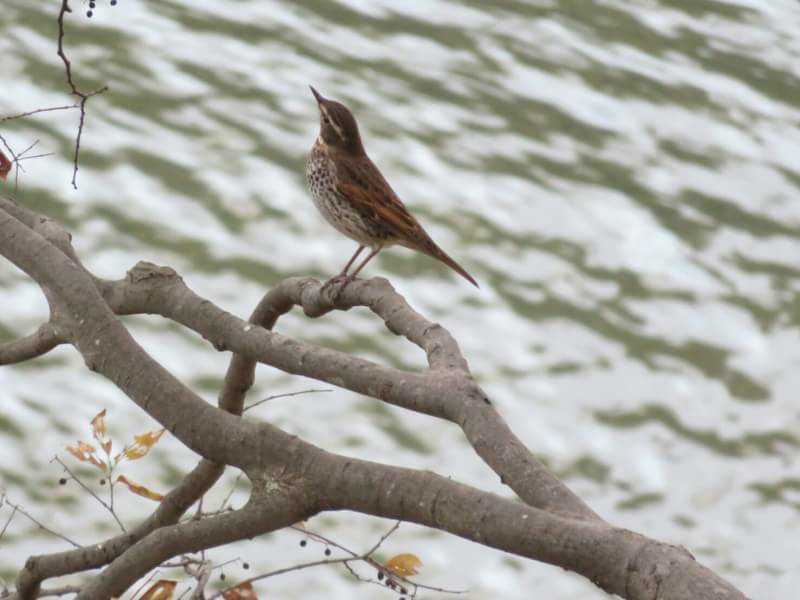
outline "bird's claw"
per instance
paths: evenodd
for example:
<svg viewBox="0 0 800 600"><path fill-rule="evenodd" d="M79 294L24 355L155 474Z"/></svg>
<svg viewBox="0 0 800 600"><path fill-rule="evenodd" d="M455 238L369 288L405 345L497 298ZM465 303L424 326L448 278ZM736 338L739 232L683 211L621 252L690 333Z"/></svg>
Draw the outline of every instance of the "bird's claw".
<svg viewBox="0 0 800 600"><path fill-rule="evenodd" d="M332 298L336 299L343 289L350 283L355 280L355 276L344 274L340 274L329 279L322 287L320 291L324 293L328 288L338 286Z"/></svg>

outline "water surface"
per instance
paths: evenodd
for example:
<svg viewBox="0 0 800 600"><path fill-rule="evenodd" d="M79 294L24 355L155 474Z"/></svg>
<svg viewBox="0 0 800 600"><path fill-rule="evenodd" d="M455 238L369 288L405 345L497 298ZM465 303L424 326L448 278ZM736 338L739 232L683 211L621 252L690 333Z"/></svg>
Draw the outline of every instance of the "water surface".
<svg viewBox="0 0 800 600"><path fill-rule="evenodd" d="M387 276L419 311L446 326L458 338L474 372L520 437L602 516L621 526L682 546L754 598L790 598L800 582L800 476L797 465L800 425L796 394L800 381L800 129L800 5L790 0L407 2L120 1L116 8L101 3L91 21L78 1L68 21L67 47L82 89L108 84L112 91L89 102L77 192L69 186L76 113L54 113L0 125L0 132L18 149L39 138L38 150L55 156L26 163L18 199L65 222L86 265L102 277L117 278L140 259L174 267L195 290L242 317L248 315L265 290L285 276L335 274L355 248L317 215L303 184L303 161L317 131L316 107L307 84L353 108L371 156L435 239L480 281L479 291L431 260L399 248L382 253L366 273ZM107 406L111 432L120 442L156 425L104 380L86 371L73 349L62 348L35 362L0 370L0 480L12 499L85 544L113 532L113 523L74 486L60 487L51 456L86 433L90 417ZM339 391L267 402L257 415L332 451L438 472L510 496L472 452L456 427ZM385 553L416 552L426 564L420 581L469 590L474 598L593 600L607 596L576 576L408 525L388 542ZM7 0L0 23L0 115L67 103L62 66L55 55L55 4ZM407 369L424 365L422 354L392 336L365 310L309 321L296 313L280 321L281 332ZM173 373L213 402L228 361L195 336L157 318L129 318L134 336ZM260 590L274 598L385 598L387 593L331 569L295 573L263 583ZM7 264L0 266L0 338L30 333L47 313L37 287ZM321 547L299 548L297 535L282 532L215 552L218 561L242 556L255 572L322 557ZM172 439L127 473L161 491L169 489L196 459ZM0 577L12 577L30 553L66 548L17 518L0 545ZM321 516L311 525L356 548L368 547L389 524L347 513ZM322 386L261 367L253 398ZM143 500L120 494L121 511L130 524L153 507ZM232 472L208 502L220 502L236 475ZM232 565L228 581L246 573Z"/></svg>

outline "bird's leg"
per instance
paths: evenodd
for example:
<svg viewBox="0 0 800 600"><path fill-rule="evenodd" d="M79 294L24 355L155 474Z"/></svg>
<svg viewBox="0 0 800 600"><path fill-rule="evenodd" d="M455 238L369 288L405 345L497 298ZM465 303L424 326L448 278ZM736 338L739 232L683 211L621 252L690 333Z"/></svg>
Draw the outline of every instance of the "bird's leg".
<svg viewBox="0 0 800 600"><path fill-rule="evenodd" d="M339 275L333 277L324 284L323 289L335 283L342 282L346 284L354 278L346 274L354 262L364 249L365 245L359 245L357 250L346 264L342 271Z"/></svg>
<svg viewBox="0 0 800 600"><path fill-rule="evenodd" d="M366 246L360 245L354 254L347 263L344 268L340 274L340 276L346 276L349 269L358 256L359 256Z"/></svg>
<svg viewBox="0 0 800 600"><path fill-rule="evenodd" d="M382 248L380 246L373 249L367 257L358 267L353 273L350 277L351 279L355 279L358 274L366 265L371 259L379 253Z"/></svg>

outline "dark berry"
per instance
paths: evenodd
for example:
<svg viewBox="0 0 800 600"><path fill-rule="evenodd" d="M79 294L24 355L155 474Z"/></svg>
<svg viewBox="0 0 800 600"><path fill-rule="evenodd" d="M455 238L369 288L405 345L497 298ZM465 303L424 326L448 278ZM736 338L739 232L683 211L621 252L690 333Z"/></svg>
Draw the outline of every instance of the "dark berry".
<svg viewBox="0 0 800 600"><path fill-rule="evenodd" d="M110 2L111 6L115 6L117 4L117 0L111 0Z"/></svg>
<svg viewBox="0 0 800 600"><path fill-rule="evenodd" d="M243 566L243 569L248 570L250 567L249 563L245 562L244 562L242 566Z"/></svg>
<svg viewBox="0 0 800 600"><path fill-rule="evenodd" d="M383 579L384 577L384 573L381 571L379 571L377 577L379 581Z"/></svg>
<svg viewBox="0 0 800 600"><path fill-rule="evenodd" d="M61 485L65 485L67 483L67 479L65 478L60 478L59 480L59 484Z"/></svg>
<svg viewBox="0 0 800 600"><path fill-rule="evenodd" d="M92 10L88 10L86 14L87 17L90 18L93 16L93 12Z"/></svg>
<svg viewBox="0 0 800 600"><path fill-rule="evenodd" d="M324 552L325 556L329 556L331 555L331 551L330 548L326 548Z"/></svg>
<svg viewBox="0 0 800 600"><path fill-rule="evenodd" d="M105 485L106 481L105 479L100 479L99 483L101 484L99 485Z"/></svg>
<svg viewBox="0 0 800 600"><path fill-rule="evenodd" d="M305 547L307 544L307 540L301 540L299 543L299 544L301 547Z"/></svg>
<svg viewBox="0 0 800 600"><path fill-rule="evenodd" d="M92 9L94 9L96 7L96 3L94 1L90 1L89 3L89 7Z"/></svg>
<svg viewBox="0 0 800 600"><path fill-rule="evenodd" d="M220 576L220 580L223 580L224 581L226 577L224 573L221 573Z"/></svg>

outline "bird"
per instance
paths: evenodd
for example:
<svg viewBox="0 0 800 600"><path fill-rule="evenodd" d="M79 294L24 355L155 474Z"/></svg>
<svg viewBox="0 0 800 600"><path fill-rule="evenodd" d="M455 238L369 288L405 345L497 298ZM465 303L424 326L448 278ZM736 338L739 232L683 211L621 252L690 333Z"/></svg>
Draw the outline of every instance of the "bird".
<svg viewBox="0 0 800 600"><path fill-rule="evenodd" d="M358 125L351 111L342 103L322 96L313 86L309 86L317 103L320 127L319 133L306 160L306 178L314 204L328 223L341 233L355 241L359 246L339 275L331 278L326 285L339 281L346 285L355 279L359 272L385 247L400 245L425 254L442 262L478 288L478 284L472 276L433 241L416 218L411 214L379 170L367 155L360 135ZM368 255L350 275L348 271L366 247L370 249Z"/></svg>

